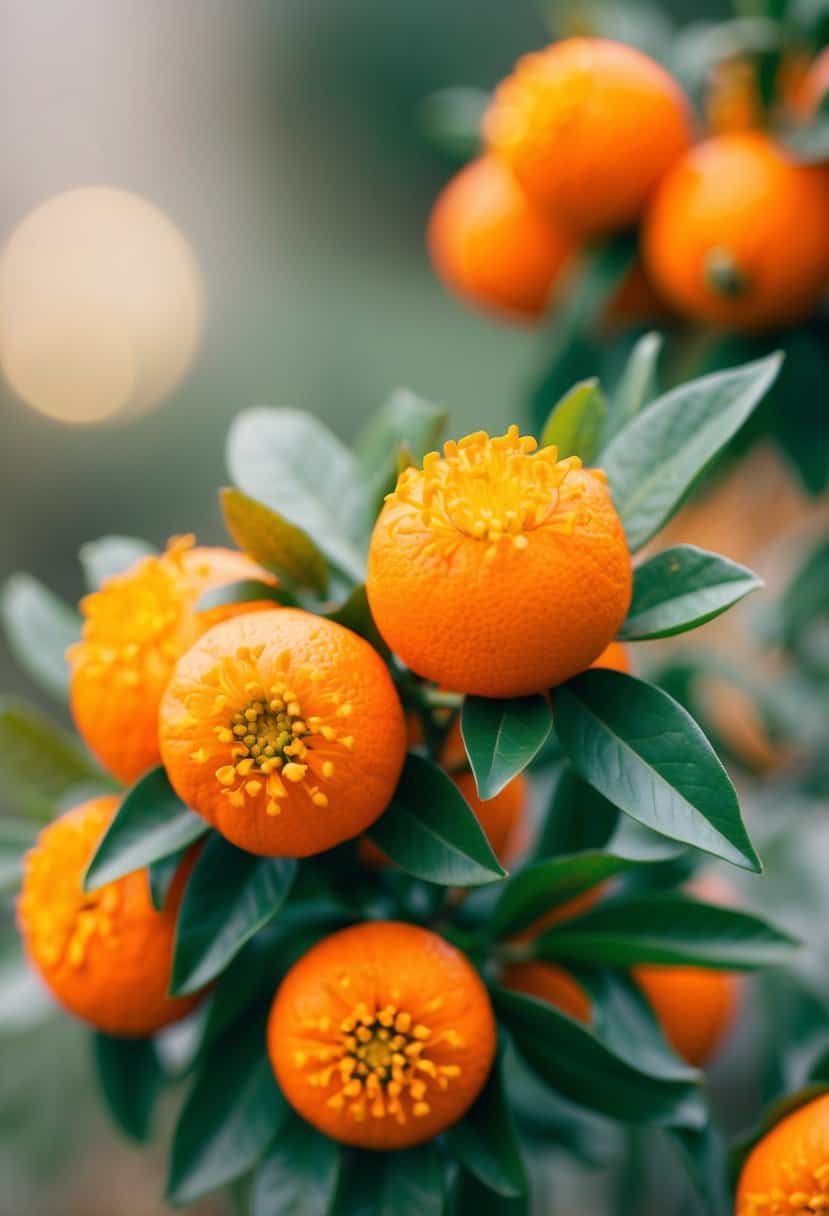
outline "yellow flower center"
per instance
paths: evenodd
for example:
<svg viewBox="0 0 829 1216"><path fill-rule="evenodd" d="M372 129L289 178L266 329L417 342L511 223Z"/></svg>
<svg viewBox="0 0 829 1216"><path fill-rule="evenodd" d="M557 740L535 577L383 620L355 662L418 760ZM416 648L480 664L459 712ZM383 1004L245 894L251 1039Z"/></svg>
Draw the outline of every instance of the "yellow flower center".
<svg viewBox="0 0 829 1216"><path fill-rule="evenodd" d="M813 1170L804 1169L805 1162L799 1160L797 1164L784 1162L780 1166L782 1173L789 1179L786 1187L774 1187L770 1191L749 1193L741 1203L738 1216L814 1216L829 1213L829 1163L823 1163Z"/></svg>
<svg viewBox="0 0 829 1216"><path fill-rule="evenodd" d="M461 1073L460 1065L437 1063L432 1056L435 1048L457 1050L464 1046L461 1036L450 1028L436 1033L424 1021L415 1021L411 1014L392 1002L375 1010L361 1001L339 1023L328 1017L308 1019L301 1025L308 1043L294 1052L293 1061L297 1069L306 1072L310 1086L325 1088L335 1081L339 1086L327 1102L335 1110L346 1109L354 1120L359 1122L368 1118L391 1118L404 1125L410 1117L421 1118L430 1113L429 1095L431 1090L445 1090ZM425 1007L424 1016L437 1012L443 1004L442 998L436 998ZM347 977L340 987L347 986Z"/></svg>
<svg viewBox="0 0 829 1216"><path fill-rule="evenodd" d="M117 914L121 901L121 893L117 883L110 883L87 895L81 891L77 875L86 862L87 853L77 855L83 859L75 866L72 845L58 855L36 850L30 856L29 864L30 870L20 903L21 922L27 926L35 955L45 967L56 967L64 962L74 969L79 969L85 961L91 941L95 938L112 945L117 945Z"/></svg>

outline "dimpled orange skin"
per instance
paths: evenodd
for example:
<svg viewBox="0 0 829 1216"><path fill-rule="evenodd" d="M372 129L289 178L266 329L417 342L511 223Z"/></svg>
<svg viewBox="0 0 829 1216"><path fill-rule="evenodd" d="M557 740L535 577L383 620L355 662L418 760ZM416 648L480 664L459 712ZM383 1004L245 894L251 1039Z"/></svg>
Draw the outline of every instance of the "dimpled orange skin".
<svg viewBox="0 0 829 1216"><path fill-rule="evenodd" d="M734 975L709 969L665 966L644 966L634 969L633 975L645 994L667 1039L678 1053L692 1065L701 1067L713 1058L735 1018L738 1005L738 981Z"/></svg>
<svg viewBox="0 0 829 1216"><path fill-rule="evenodd" d="M197 613L196 604L205 592L246 578L274 583L274 578L242 553L223 548L193 547L193 537L172 538L164 555L142 558L127 571L106 579L99 590L85 597L80 604L84 620L81 641L69 648L71 709L78 731L105 768L126 785L159 763L157 716L161 695L178 657L210 626L225 617L260 608L260 602L224 606Z"/></svg>
<svg viewBox="0 0 829 1216"><path fill-rule="evenodd" d="M595 236L634 224L663 175L691 144L691 111L678 83L653 60L630 46L604 39L573 37L521 58L510 76L499 85L484 120L484 135L488 150L509 165L529 197L566 229L581 236Z"/></svg>
<svg viewBox="0 0 829 1216"><path fill-rule="evenodd" d="M387 644L413 671L447 688L487 697L517 697L551 687L586 669L612 640L628 611L631 593L631 565L623 531L601 472L582 469L577 457L556 463L555 447L534 453L535 442L512 427L506 435L491 440L483 432L445 446L443 459L436 452L425 458L423 471L412 468L403 473L375 524L369 552L367 591L373 617Z"/></svg>
<svg viewBox="0 0 829 1216"><path fill-rule="evenodd" d="M301 857L321 852L366 830L388 805L400 774L407 745L403 711L385 663L367 642L341 625L299 610L282 608L235 618L211 628L180 660L164 695L159 718L161 755L171 782L179 796L232 843L259 855Z"/></svg>
<svg viewBox="0 0 829 1216"><path fill-rule="evenodd" d="M829 168L797 164L760 131L715 137L697 146L668 174L657 192L645 220L642 237L645 262L658 287L683 314L710 325L753 331L793 324L814 312L829 282ZM729 293L711 278L711 266L726 257L733 267L740 285Z"/></svg>
<svg viewBox="0 0 829 1216"><path fill-rule="evenodd" d="M825 1094L802 1106L784 1118L753 1148L742 1169L737 1188L735 1216L812 1216L829 1208L829 1094Z"/></svg>
<svg viewBox="0 0 829 1216"><path fill-rule="evenodd" d="M471 964L456 948L429 930L397 922L369 922L337 932L312 948L288 973L275 996L268 1027L268 1049L277 1080L286 1098L303 1118L337 1142L375 1150L404 1149L435 1137L462 1118L484 1086L496 1052L496 1024L485 987Z"/></svg>
<svg viewBox="0 0 829 1216"><path fill-rule="evenodd" d="M555 282L577 247L574 239L542 214L527 198L509 169L493 157L484 157L463 168L442 191L431 213L426 240L435 270L448 288L467 301L515 320L536 321L545 313Z"/></svg>
<svg viewBox="0 0 829 1216"><path fill-rule="evenodd" d="M44 828L32 850L27 854L17 916L26 951L54 996L67 1010L109 1034L125 1037L143 1037L187 1015L201 999L199 995L177 998L168 997L178 908L197 852L191 850L182 862L160 913L152 907L146 870L140 870L87 894L81 889L82 877L118 805L118 797L108 795L83 803Z"/></svg>

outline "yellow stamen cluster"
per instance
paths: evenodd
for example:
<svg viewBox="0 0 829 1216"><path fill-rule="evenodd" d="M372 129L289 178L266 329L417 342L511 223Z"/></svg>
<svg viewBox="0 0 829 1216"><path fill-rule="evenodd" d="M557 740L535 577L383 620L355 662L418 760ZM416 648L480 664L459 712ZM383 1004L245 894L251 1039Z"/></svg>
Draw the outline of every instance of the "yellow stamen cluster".
<svg viewBox="0 0 829 1216"><path fill-rule="evenodd" d="M515 424L504 435L491 438L484 431L445 444L443 456L434 451L424 458L422 471L412 468L404 471L393 494L388 496L414 509L420 527L424 526L441 542L467 536L488 543L486 558L492 561L503 538L519 550L528 548L528 533L546 524L570 533L579 519L577 509L560 511L563 499L576 501L584 492L580 479L567 480L570 473L582 467L578 456L559 461L555 445L536 451L537 443L531 436L521 436Z"/></svg>
<svg viewBox="0 0 829 1216"><path fill-rule="evenodd" d="M74 854L68 844L67 851L58 856L40 850L29 855L29 878L20 901L19 913L21 922L27 925L37 959L46 967L56 967L65 961L72 969L79 969L85 962L91 941L96 937L112 945L117 943L117 915L121 902L121 891L115 882L87 894L82 892L75 876L78 868L73 863Z"/></svg>
<svg viewBox="0 0 829 1216"><path fill-rule="evenodd" d="M437 1048L456 1050L464 1046L461 1036L453 1029L444 1029L437 1033L393 1002L376 1009L361 1001L339 1023L329 1017L305 1020L302 1027L308 1042L294 1052L293 1061L296 1068L307 1073L310 1086L327 1089L334 1081L338 1087L327 1103L334 1110L345 1110L357 1123L369 1118L391 1118L403 1126L410 1117L421 1118L430 1113L429 1090L445 1090L461 1073L460 1065L437 1063L430 1055ZM423 1009L424 1016L437 1012L443 1004L442 998L436 998ZM340 987L348 986L347 976Z"/></svg>
<svg viewBox="0 0 829 1216"><path fill-rule="evenodd" d="M741 1203L738 1216L812 1216L829 1212L829 1162L825 1162L814 1169L810 1169L805 1149L800 1160L782 1163L779 1167L788 1180L786 1188L774 1187L769 1192L748 1194Z"/></svg>

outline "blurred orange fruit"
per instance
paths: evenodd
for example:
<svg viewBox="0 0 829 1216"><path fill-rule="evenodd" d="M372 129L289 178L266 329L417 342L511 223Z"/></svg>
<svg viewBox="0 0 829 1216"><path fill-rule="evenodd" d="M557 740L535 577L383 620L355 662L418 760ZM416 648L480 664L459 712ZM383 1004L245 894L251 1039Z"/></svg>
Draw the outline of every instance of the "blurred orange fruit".
<svg viewBox="0 0 829 1216"><path fill-rule="evenodd" d="M798 116L804 119L809 119L817 113L829 89L829 47L825 47L798 79L791 107Z"/></svg>
<svg viewBox="0 0 829 1216"><path fill-rule="evenodd" d="M678 1054L695 1066L703 1066L714 1056L735 1018L738 1001L738 979L733 975L725 972L693 967L665 966L643 966L635 969L633 975L645 994L666 1037Z"/></svg>
<svg viewBox="0 0 829 1216"><path fill-rule="evenodd" d="M515 991L544 1000L577 1021L588 1024L591 1017L591 1006L589 997L569 972L552 963L531 961L512 964L505 968L502 978L504 986Z"/></svg>
<svg viewBox="0 0 829 1216"><path fill-rule="evenodd" d="M737 1188L735 1216L777 1216L781 1213L804 1216L829 1210L829 1094L824 1094L785 1117L753 1148L742 1169Z"/></svg>
<svg viewBox="0 0 829 1216"><path fill-rule="evenodd" d="M715 135L756 129L762 126L764 119L763 106L758 87L754 65L749 59L733 58L718 62L713 68L705 102L707 125Z"/></svg>

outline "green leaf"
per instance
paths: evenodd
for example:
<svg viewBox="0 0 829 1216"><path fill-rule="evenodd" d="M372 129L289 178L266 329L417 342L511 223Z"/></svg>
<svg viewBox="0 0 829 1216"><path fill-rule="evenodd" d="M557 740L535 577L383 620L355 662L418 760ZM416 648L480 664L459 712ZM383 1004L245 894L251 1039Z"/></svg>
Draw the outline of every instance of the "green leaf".
<svg viewBox="0 0 829 1216"><path fill-rule="evenodd" d="M808 657L812 651L818 653L818 646L809 646L813 633L821 634L829 617L829 541L821 540L818 545L810 550L781 597L780 612L783 644L796 655Z"/></svg>
<svg viewBox="0 0 829 1216"><path fill-rule="evenodd" d="M63 728L38 710L3 699L0 703L0 789L4 803L18 815L44 821L52 818L59 800L73 790L86 790L94 786L100 791L111 787L107 779Z"/></svg>
<svg viewBox="0 0 829 1216"><path fill-rule="evenodd" d="M393 392L381 409L371 418L355 443L354 450L358 471L368 487L369 530L382 504L384 494L394 488L398 473L398 458L401 451L407 454L407 463L420 463L424 455L436 447L449 417L445 410L417 396L408 389L400 388Z"/></svg>
<svg viewBox="0 0 829 1216"><path fill-rule="evenodd" d="M776 378L781 365L781 355L774 354L757 361L705 376L674 389L647 406L611 441L601 459L632 553L642 547L671 517L692 485L748 418Z"/></svg>
<svg viewBox="0 0 829 1216"><path fill-rule="evenodd" d="M662 551L635 569L632 604L618 637L632 641L670 636L693 629L718 616L748 594L762 586L762 580L747 568L718 555L691 545L681 545Z"/></svg>
<svg viewBox="0 0 829 1216"><path fill-rule="evenodd" d="M142 558L157 554L158 550L149 543L137 538L115 535L110 535L88 542L81 546L79 557L90 592L97 590L105 580L113 575L125 572Z"/></svg>
<svg viewBox="0 0 829 1216"><path fill-rule="evenodd" d="M207 833L209 825L184 804L173 791L163 767L159 766L145 775L128 791L107 831L101 840L84 876L84 891L93 890L179 851Z"/></svg>
<svg viewBox="0 0 829 1216"><path fill-rule="evenodd" d="M335 1195L339 1179L341 1152L339 1145L319 1133L292 1114L282 1128L277 1140L259 1167L253 1184L251 1216L327 1216Z"/></svg>
<svg viewBox="0 0 829 1216"><path fill-rule="evenodd" d="M187 850L185 848L159 859L148 866L148 880L152 905L158 911L162 910L179 867L183 860Z"/></svg>
<svg viewBox="0 0 829 1216"><path fill-rule="evenodd" d="M254 579L245 579L236 581L207 591L198 599L197 611L204 612L226 605L271 601L277 604L282 602L280 590L277 586Z"/></svg>
<svg viewBox="0 0 829 1216"><path fill-rule="evenodd" d="M551 799L532 854L532 860L537 861L583 851L603 848L611 838L620 818L620 811L596 790L582 780L567 761L563 761L556 776Z"/></svg>
<svg viewBox="0 0 829 1216"><path fill-rule="evenodd" d="M780 133L781 142L791 155L801 164L817 165L829 161L829 114L824 111L816 115L812 121L806 124L791 126Z"/></svg>
<svg viewBox="0 0 829 1216"><path fill-rule="evenodd" d="M491 96L486 90L460 86L445 88L432 93L423 99L417 108L417 125L428 142L453 161L463 163L474 158L480 146L480 125Z"/></svg>
<svg viewBox="0 0 829 1216"><path fill-rule="evenodd" d="M325 558L315 543L303 529L290 522L277 511L234 488L226 487L220 490L220 503L227 531L238 546L262 566L287 577L290 583L302 587L308 587L322 595L327 591L328 573Z"/></svg>
<svg viewBox="0 0 829 1216"><path fill-rule="evenodd" d="M447 1144L452 1154L487 1188L506 1198L513 1198L526 1194L527 1178L514 1122L503 1082L503 1053L499 1051L499 1056L479 1097L461 1122L452 1127L447 1134Z"/></svg>
<svg viewBox="0 0 829 1216"><path fill-rule="evenodd" d="M535 956L549 960L560 959L601 966L629 967L645 963L739 970L750 970L778 965L790 960L797 940L753 914L695 900L679 894L661 892L623 900L610 900L577 918L563 922L534 940Z"/></svg>
<svg viewBox="0 0 829 1216"><path fill-rule="evenodd" d="M500 700L468 696L464 700L461 717L461 731L479 795L484 800L493 798L519 773L528 766L543 746L552 730L553 714L549 701L543 694L528 697Z"/></svg>
<svg viewBox="0 0 829 1216"><path fill-rule="evenodd" d="M414 753L408 753L398 787L387 810L368 832L368 837L407 873L427 881L446 886L477 886L494 881L504 874L475 815L452 780L442 768Z"/></svg>
<svg viewBox="0 0 829 1216"><path fill-rule="evenodd" d="M465 1169L460 1169L452 1190L447 1216L525 1216L529 1216L529 1196L525 1194L518 1197L507 1198L489 1189L472 1173Z"/></svg>
<svg viewBox="0 0 829 1216"><path fill-rule="evenodd" d="M18 573L7 580L0 596L0 612L10 650L25 671L43 690L62 703L67 701L69 687L69 667L65 657L67 648L80 639L81 621L77 613L56 596L38 580L27 574Z"/></svg>
<svg viewBox="0 0 829 1216"><path fill-rule="evenodd" d="M199 991L220 973L254 934L277 915L288 894L296 874L297 864L293 859L256 856L236 848L215 832L209 838L186 885L178 920L170 991L175 996Z"/></svg>
<svg viewBox="0 0 829 1216"><path fill-rule="evenodd" d="M699 1072L679 1058L667 1041L642 991L631 977L621 972L581 968L577 973L578 981L590 996L594 1033L613 1050L628 1060L643 1072L656 1077L695 1082L699 1081Z"/></svg>
<svg viewBox="0 0 829 1216"><path fill-rule="evenodd" d="M435 1142L431 1141L416 1148L391 1152L358 1152L350 1154L341 1179L331 1216L442 1216L444 1200L444 1169L440 1150Z"/></svg>
<svg viewBox="0 0 829 1216"><path fill-rule="evenodd" d="M152 1039L132 1039L116 1038L97 1031L93 1037L93 1049L99 1083L114 1122L129 1137L140 1142L146 1141L149 1137L155 1104L163 1085L163 1070Z"/></svg>
<svg viewBox="0 0 829 1216"><path fill-rule="evenodd" d="M29 822L21 821L0 817L0 894L17 889L22 875L22 865L24 853L34 844L37 834L37 828Z"/></svg>
<svg viewBox="0 0 829 1216"><path fill-rule="evenodd" d="M722 1132L710 1121L703 1129L685 1129L677 1128L665 1129L677 1148L696 1191L703 1203L707 1216L731 1216L732 1208L726 1185L726 1160Z"/></svg>
<svg viewBox="0 0 829 1216"><path fill-rule="evenodd" d="M615 391L611 396L608 416L603 437L605 444L633 419L656 394L658 361L664 345L664 338L655 331L643 335L635 344L621 373Z"/></svg>
<svg viewBox="0 0 829 1216"><path fill-rule="evenodd" d="M365 577L365 561L351 540L364 518L365 501L352 454L324 425L312 416L293 409L256 408L242 412L233 422L228 436L227 461L232 478L246 495L264 504L307 533L326 556L341 572L360 583Z"/></svg>
<svg viewBox="0 0 829 1216"><path fill-rule="evenodd" d="M556 690L556 723L559 740L580 776L627 814L666 837L684 842L756 873L762 869L742 821L736 794L722 765L698 725L684 709L661 689L625 674L608 670L593 670L581 674Z"/></svg>
<svg viewBox="0 0 829 1216"><path fill-rule="evenodd" d="M580 457L586 465L592 462L597 454L602 427L607 411L606 403L597 378L591 378L576 384L563 396L553 408L542 431L540 443L542 447L554 445L558 448L559 460L574 455Z"/></svg>
<svg viewBox="0 0 829 1216"><path fill-rule="evenodd" d="M533 1070L564 1097L583 1106L627 1123L699 1127L705 1121L705 1110L696 1086L685 1080L655 1077L638 1069L622 1055L618 1055L591 1031L546 1002L497 987L493 992L493 1002L499 1018L512 1037L516 1048Z"/></svg>
<svg viewBox="0 0 829 1216"><path fill-rule="evenodd" d="M181 1112L174 1133L166 1195L174 1205L186 1205L240 1177L254 1166L277 1136L287 1116L288 1108L277 1086L265 1048L265 1019L260 1017L252 1021L243 1035L234 1030L215 1042L201 1060L197 1078Z"/></svg>

